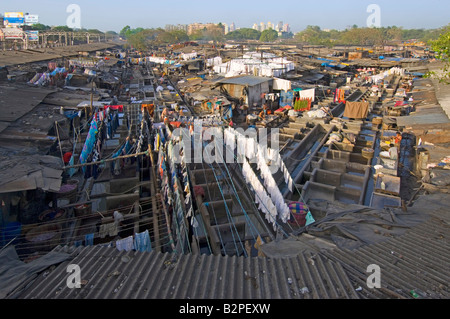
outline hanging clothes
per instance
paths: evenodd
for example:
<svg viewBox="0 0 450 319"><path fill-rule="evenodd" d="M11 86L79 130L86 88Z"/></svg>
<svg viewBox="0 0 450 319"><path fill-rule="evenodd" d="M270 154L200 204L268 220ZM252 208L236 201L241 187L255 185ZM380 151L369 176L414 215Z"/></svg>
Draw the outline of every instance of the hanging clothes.
<svg viewBox="0 0 450 319"><path fill-rule="evenodd" d="M138 251L143 252L152 252L151 241L148 230L143 231L145 232L135 234L134 244L134 248Z"/></svg>
<svg viewBox="0 0 450 319"><path fill-rule="evenodd" d="M278 229L277 228L276 221L277 213L277 209L268 195L260 181L249 164L247 160L244 160L242 167L242 171L244 178L248 184L252 187L255 193L255 202L258 206L258 209L264 214L267 221L273 226L274 230Z"/></svg>
<svg viewBox="0 0 450 319"><path fill-rule="evenodd" d="M303 90L299 92L299 97L302 99L311 99L312 102L316 101L315 100L315 88L311 88L313 89Z"/></svg>
<svg viewBox="0 0 450 319"><path fill-rule="evenodd" d="M245 136L241 134L238 134L237 137L237 152L238 158L240 154L243 157L245 157L246 153L246 149L247 141Z"/></svg>
<svg viewBox="0 0 450 319"><path fill-rule="evenodd" d="M345 90L337 89L336 89L335 93L334 102L337 103L341 103L341 102L345 103Z"/></svg>
<svg viewBox="0 0 450 319"><path fill-rule="evenodd" d="M315 222L315 220L312 215L310 211L309 210L306 216L306 222L305 226L308 226Z"/></svg>
<svg viewBox="0 0 450 319"><path fill-rule="evenodd" d="M257 158L258 159L257 164L258 168L261 172L262 177L266 188L270 196L278 211L280 217L284 224L287 222L289 215L289 209L285 202L283 197L273 176L263 156L258 155Z"/></svg>
<svg viewBox="0 0 450 319"><path fill-rule="evenodd" d="M363 119L367 118L369 110L369 102L347 102L345 108L343 117L358 119Z"/></svg>
<svg viewBox="0 0 450 319"><path fill-rule="evenodd" d="M74 240L74 245L75 247L79 247L83 245L83 240L76 240L75 242Z"/></svg>
<svg viewBox="0 0 450 319"><path fill-rule="evenodd" d="M107 236L114 237L118 235L118 224L114 222L113 223L103 224L100 226L99 233L100 238L104 238Z"/></svg>
<svg viewBox="0 0 450 319"><path fill-rule="evenodd" d="M85 246L93 246L94 244L94 235L93 233L91 234L86 234L85 237Z"/></svg>
<svg viewBox="0 0 450 319"><path fill-rule="evenodd" d="M133 236L130 236L123 239L119 240L116 241L116 248L120 251L130 251L134 249L134 243Z"/></svg>
<svg viewBox="0 0 450 319"><path fill-rule="evenodd" d="M256 156L256 146L257 142L256 142L255 138L249 137L250 138L246 138L246 146L245 148L246 154L245 154L246 156L249 160L254 159L252 158Z"/></svg>

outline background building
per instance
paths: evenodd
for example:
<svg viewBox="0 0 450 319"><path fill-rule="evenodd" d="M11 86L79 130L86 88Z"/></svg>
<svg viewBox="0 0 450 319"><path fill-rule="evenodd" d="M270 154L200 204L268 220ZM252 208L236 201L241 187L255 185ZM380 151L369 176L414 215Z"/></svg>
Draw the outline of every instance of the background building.
<svg viewBox="0 0 450 319"><path fill-rule="evenodd" d="M187 26L187 34L190 35L191 35L197 31L206 29L206 30L215 28L216 24L212 23L202 24L204 23L192 23ZM231 27L230 30L231 32Z"/></svg>
<svg viewBox="0 0 450 319"><path fill-rule="evenodd" d="M260 27L259 31L261 31L261 32L265 30L266 28L265 24L263 23L265 22L260 22Z"/></svg>
<svg viewBox="0 0 450 319"><path fill-rule="evenodd" d="M187 32L188 30L188 25L182 24L175 25L169 24L168 23L165 27L166 32L167 31L171 31L180 30Z"/></svg>
<svg viewBox="0 0 450 319"><path fill-rule="evenodd" d="M276 26L275 25L275 30L278 32L283 30L283 22L281 21L280 20Z"/></svg>

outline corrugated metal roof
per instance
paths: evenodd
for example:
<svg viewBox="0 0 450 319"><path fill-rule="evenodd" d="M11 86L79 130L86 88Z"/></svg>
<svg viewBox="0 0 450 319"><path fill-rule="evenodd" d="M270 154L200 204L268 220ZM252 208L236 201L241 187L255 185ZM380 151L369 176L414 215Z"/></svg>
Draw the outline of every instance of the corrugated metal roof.
<svg viewBox="0 0 450 319"><path fill-rule="evenodd" d="M339 248L312 250L307 248L294 256L281 258L221 256L192 254L180 255L159 252L143 253L133 251L120 253L116 248L101 246L77 248L71 253L74 258L42 273L22 291L12 294L9 298L30 299L219 299L346 299L368 298L373 299L412 298L411 291L417 293L420 298L448 299L450 295L448 284L450 276L450 243L448 238L450 223L446 197L442 195L427 195L419 198L408 212L413 215L426 211L429 218L408 229L401 235L352 250ZM68 264L80 265L82 285L81 289L69 289L66 284L69 274L66 270ZM381 288L367 288L367 280L370 274L366 268L372 264L379 265L381 273ZM66 251L74 248L58 246L55 251Z"/></svg>
<svg viewBox="0 0 450 319"><path fill-rule="evenodd" d="M363 289L360 295L370 298L412 298L411 291L415 292L422 298L441 299L448 299L450 295L448 284L450 277L450 257L448 253L450 249L450 243L448 237L450 226L447 207L431 213L430 219L407 231L404 235L379 243L365 246L357 250L335 250L322 253L344 267L353 282L357 282ZM366 272L367 267L372 264L380 265L381 281L382 289L368 289L366 283L367 278L370 274Z"/></svg>
<svg viewBox="0 0 450 319"><path fill-rule="evenodd" d="M229 84L254 86L266 82L273 80L270 78L261 77L253 76L240 76L238 77L226 78L217 82L217 83L224 84Z"/></svg>
<svg viewBox="0 0 450 319"><path fill-rule="evenodd" d="M259 257L253 258L205 255L182 255L166 254L155 252L147 253L133 252L120 252L115 248L94 246L80 249L75 252L73 260L64 263L52 270L39 275L36 281L19 295L18 299L117 299L279 299L313 299L340 298L351 299L359 297L342 267L338 264L317 254L305 253L293 258L284 258L276 259ZM81 269L82 288L77 289L69 289L66 284L69 274L66 270L67 264L78 264Z"/></svg>

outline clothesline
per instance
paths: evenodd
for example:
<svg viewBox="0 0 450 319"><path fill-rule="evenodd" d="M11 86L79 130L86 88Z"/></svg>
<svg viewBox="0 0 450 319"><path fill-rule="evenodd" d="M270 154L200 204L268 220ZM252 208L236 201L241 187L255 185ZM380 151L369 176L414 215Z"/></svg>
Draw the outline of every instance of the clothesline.
<svg viewBox="0 0 450 319"><path fill-rule="evenodd" d="M149 151L145 151L145 152L134 153L132 154L119 156L114 158L107 159L94 162L85 163L68 166L63 167L63 169L77 168L82 167L93 165L97 165L102 164L108 162L114 161L119 159L123 159L127 158L140 156L145 155L149 155Z"/></svg>

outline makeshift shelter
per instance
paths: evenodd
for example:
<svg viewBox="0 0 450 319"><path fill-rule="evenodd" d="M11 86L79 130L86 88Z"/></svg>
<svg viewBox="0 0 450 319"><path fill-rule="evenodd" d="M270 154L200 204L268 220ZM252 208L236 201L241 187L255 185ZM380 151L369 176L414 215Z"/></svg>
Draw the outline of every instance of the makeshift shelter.
<svg viewBox="0 0 450 319"><path fill-rule="evenodd" d="M261 105L262 103L262 98L263 94L270 93L270 88L273 82L273 79L269 78L253 76L238 76L240 77L226 78L217 82L217 85L226 91L231 96L235 98L243 98L245 104L251 106L256 103L256 104Z"/></svg>

